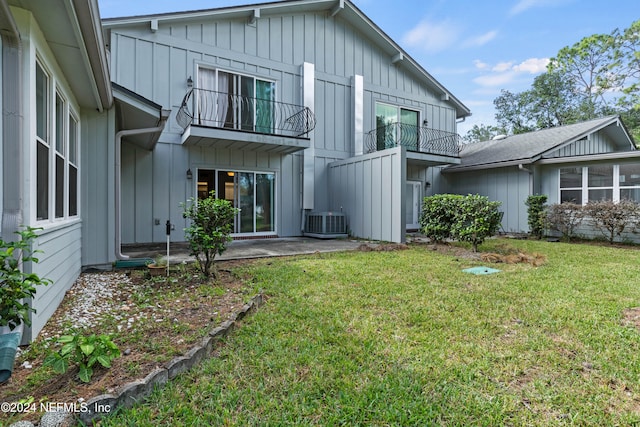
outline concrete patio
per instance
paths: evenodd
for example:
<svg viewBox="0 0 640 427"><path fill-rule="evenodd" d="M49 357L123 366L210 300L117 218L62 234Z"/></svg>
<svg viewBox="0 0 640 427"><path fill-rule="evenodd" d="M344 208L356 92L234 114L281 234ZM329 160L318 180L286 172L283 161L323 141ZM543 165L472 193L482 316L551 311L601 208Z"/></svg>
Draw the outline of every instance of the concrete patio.
<svg viewBox="0 0 640 427"><path fill-rule="evenodd" d="M316 253L317 252L332 252L354 250L364 243L363 241L347 239L319 239L307 237L290 237L286 238L253 239L245 240L235 240L229 243L225 252L220 256L216 257L216 260L226 260L284 256ZM132 258L153 258L158 255L166 255L166 244L157 243L142 245L123 245L122 252ZM195 260L189 254L189 250L186 242L171 242L170 247L170 263Z"/></svg>

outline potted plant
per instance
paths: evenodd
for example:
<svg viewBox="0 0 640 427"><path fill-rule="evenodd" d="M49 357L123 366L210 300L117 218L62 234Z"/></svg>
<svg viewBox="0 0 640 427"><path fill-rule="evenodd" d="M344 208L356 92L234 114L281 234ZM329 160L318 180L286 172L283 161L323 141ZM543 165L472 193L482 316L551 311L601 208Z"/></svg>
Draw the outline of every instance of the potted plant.
<svg viewBox="0 0 640 427"><path fill-rule="evenodd" d="M147 265L149 272L150 276L161 276L167 274L168 264L168 259L164 256L159 254L154 258L154 262Z"/></svg>
<svg viewBox="0 0 640 427"><path fill-rule="evenodd" d="M39 262L34 253L39 252L31 250L31 244L37 236L35 228L28 227L15 233L20 235L20 239L12 242L6 242L0 239L0 383L7 381L11 375L17 348L21 340L24 325L31 326L30 314L37 312L28 301L35 296L38 285L48 285L51 280L40 278L37 274L22 272L22 266L23 262Z"/></svg>

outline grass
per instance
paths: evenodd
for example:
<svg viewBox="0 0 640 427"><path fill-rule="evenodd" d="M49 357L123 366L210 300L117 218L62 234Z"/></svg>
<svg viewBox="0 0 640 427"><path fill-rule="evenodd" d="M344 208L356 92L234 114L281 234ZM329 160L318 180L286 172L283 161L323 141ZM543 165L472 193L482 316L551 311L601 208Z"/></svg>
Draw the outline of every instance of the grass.
<svg viewBox="0 0 640 427"><path fill-rule="evenodd" d="M500 274L473 276L460 270L480 264L469 259L433 252L423 245L396 252L355 252L261 261L249 268L254 281L270 297L268 303L233 333L217 356L153 394L146 402L102 420L101 426L212 425L564 425L629 425L640 421L640 335L634 326L624 323L623 310L640 305L638 250L532 241L515 241L508 243L523 251L544 253L548 261L541 267L499 264ZM480 248L487 252L505 243L492 240Z"/></svg>

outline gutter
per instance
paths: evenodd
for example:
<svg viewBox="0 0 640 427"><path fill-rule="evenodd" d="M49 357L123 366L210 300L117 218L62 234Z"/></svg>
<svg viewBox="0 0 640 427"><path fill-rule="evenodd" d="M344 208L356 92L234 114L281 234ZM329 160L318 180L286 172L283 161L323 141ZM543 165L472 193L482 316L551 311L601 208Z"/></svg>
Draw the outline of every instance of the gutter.
<svg viewBox="0 0 640 427"><path fill-rule="evenodd" d="M20 34L6 0L0 0L0 35L2 39L2 46L0 52L2 69L1 70L2 79L1 83L2 129L2 214L0 227L2 240L12 241L16 238L15 233L24 224L23 202L24 186L23 167L24 157L22 145L23 141L23 135L22 66L22 46Z"/></svg>
<svg viewBox="0 0 640 427"><path fill-rule="evenodd" d="M122 254L121 231L121 150L122 138L127 136L151 133L159 133L163 131L169 116L170 110L161 110L160 122L157 127L125 130L118 131L115 136L115 175L114 179L115 185L115 255L117 260L126 260L130 257Z"/></svg>

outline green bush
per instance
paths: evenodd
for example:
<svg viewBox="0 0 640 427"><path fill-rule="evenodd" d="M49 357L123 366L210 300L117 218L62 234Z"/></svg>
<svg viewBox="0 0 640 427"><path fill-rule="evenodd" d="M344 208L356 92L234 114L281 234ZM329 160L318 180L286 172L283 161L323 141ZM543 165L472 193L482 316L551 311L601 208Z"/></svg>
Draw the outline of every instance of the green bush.
<svg viewBox="0 0 640 427"><path fill-rule="evenodd" d="M500 202L490 201L487 197L478 195L469 195L465 196L444 194L424 198L422 214L420 219L421 231L433 241L440 242L450 238L456 240L470 242L473 246L474 251L477 251L478 246L483 243L486 238L495 234L500 226L501 215L498 209Z"/></svg>
<svg viewBox="0 0 640 427"><path fill-rule="evenodd" d="M525 203L528 209L528 223L531 235L540 239L544 236L545 224L545 214L546 204L548 197L545 195L529 195Z"/></svg>
<svg viewBox="0 0 640 427"><path fill-rule="evenodd" d="M479 245L483 243L486 238L495 234L499 229L501 222L501 213L497 210L502 203L489 200L487 196L473 195L469 195L464 197L456 213L452 231L453 238L460 241L466 241L472 244L474 252L477 252Z"/></svg>
<svg viewBox="0 0 640 427"><path fill-rule="evenodd" d="M423 199L422 213L419 221L422 233L435 242L441 242L452 237L451 232L455 218L456 211L464 196L448 194L441 194L430 196Z"/></svg>
<svg viewBox="0 0 640 427"><path fill-rule="evenodd" d="M226 249L226 245L231 239L230 235L233 230L234 218L240 210L233 207L232 202L222 199L215 198L215 192L211 191L209 197L198 200L191 198L188 206L182 204L184 209L183 216L191 221L190 227L185 228L186 238L190 247L191 255L195 256L198 265L204 277L216 276L213 262L216 255L222 254Z"/></svg>
<svg viewBox="0 0 640 427"><path fill-rule="evenodd" d="M22 323L28 326L31 325L30 313L35 313L29 302L36 294L37 286L46 285L52 282L48 279L40 278L36 273L25 273L22 269L22 264L26 262L38 263L38 259L33 255L37 252L31 249L33 241L37 238L36 228L27 227L16 232L21 239L11 242L6 242L0 239L0 326L8 326L12 330Z"/></svg>

